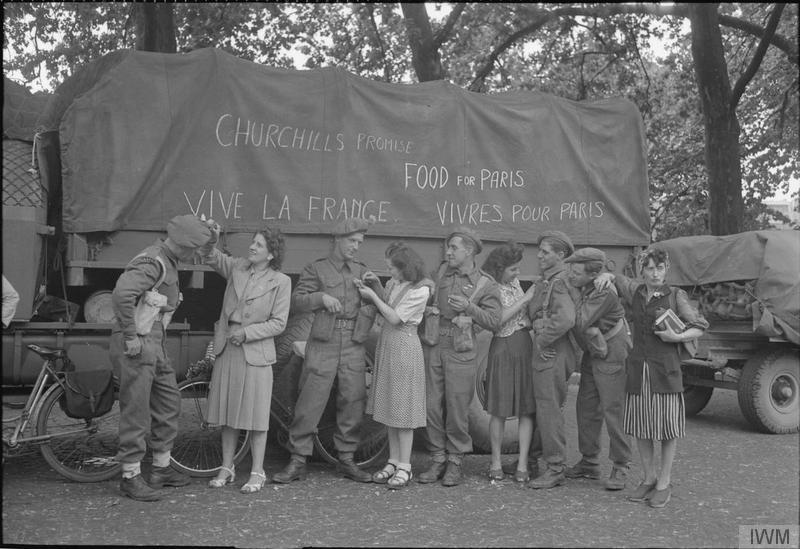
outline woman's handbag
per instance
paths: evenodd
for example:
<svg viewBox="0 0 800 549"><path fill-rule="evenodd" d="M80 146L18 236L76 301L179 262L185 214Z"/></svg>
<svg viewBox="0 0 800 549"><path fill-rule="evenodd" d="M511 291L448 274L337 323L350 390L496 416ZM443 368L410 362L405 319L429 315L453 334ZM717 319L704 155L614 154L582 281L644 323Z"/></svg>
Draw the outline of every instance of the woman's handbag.
<svg viewBox="0 0 800 549"><path fill-rule="evenodd" d="M162 308L167 307L167 297L157 291L157 290L164 281L166 274L166 267L163 261L160 257L154 257L161 267L161 275L157 283L140 297L134 311L134 320L137 334L143 336L149 334L155 321L161 313Z"/></svg>
<svg viewBox="0 0 800 549"><path fill-rule="evenodd" d="M377 307L372 304L362 306L359 310L359 313L356 319L351 340L357 343L362 343L367 340L371 332L377 313Z"/></svg>
<svg viewBox="0 0 800 549"><path fill-rule="evenodd" d="M419 331L419 337L421 342L429 346L436 346L439 342L439 332L440 328L439 323L440 316L439 309L434 306L427 306L423 315L423 319Z"/></svg>

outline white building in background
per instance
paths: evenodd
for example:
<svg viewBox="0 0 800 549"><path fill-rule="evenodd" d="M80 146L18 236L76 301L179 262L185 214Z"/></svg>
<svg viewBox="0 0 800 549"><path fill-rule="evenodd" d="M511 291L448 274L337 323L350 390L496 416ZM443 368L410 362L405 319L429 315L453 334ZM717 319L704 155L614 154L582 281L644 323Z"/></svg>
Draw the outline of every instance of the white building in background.
<svg viewBox="0 0 800 549"><path fill-rule="evenodd" d="M778 212L789 218L791 224L795 226L800 225L800 212L797 210L800 199L796 193L794 196L778 198L771 198L763 200L763 204L769 208ZM770 224L776 228L790 228L790 224L773 219Z"/></svg>

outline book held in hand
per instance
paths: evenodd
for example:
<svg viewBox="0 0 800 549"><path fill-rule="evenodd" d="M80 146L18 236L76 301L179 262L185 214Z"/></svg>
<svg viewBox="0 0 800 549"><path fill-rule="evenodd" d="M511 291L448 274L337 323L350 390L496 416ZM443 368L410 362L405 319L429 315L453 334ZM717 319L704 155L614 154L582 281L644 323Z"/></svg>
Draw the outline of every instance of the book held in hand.
<svg viewBox="0 0 800 549"><path fill-rule="evenodd" d="M661 331L665 330L668 325L675 333L682 333L687 329L685 324L672 309L668 309L656 319L654 323L656 330ZM680 342L692 358L697 354L697 339L693 339Z"/></svg>

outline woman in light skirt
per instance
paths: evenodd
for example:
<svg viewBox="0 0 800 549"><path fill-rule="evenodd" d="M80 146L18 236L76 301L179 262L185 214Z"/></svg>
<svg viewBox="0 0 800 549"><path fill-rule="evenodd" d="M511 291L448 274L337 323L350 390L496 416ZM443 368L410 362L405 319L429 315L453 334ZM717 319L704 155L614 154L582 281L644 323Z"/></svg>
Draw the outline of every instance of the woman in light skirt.
<svg viewBox="0 0 800 549"><path fill-rule="evenodd" d="M278 271L282 262L285 247L283 235L278 230L267 227L254 233L246 258L233 258L214 248L201 251L206 263L227 280L220 318L215 327L214 349L216 357L210 384L207 419L211 423L222 425L222 466L217 476L208 483L211 488L220 488L233 482L235 478L233 458L240 428L250 431L252 466L249 479L241 488L241 493L253 493L261 490L267 479L263 466L270 413L273 380L272 365L276 360L274 338L285 330L289 312L291 292L291 282L288 276Z"/></svg>

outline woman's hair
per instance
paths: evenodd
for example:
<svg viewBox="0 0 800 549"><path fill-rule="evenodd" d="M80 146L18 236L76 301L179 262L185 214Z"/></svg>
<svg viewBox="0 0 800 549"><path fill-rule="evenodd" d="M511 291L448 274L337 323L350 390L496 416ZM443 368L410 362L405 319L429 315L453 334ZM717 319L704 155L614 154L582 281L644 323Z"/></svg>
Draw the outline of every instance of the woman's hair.
<svg viewBox="0 0 800 549"><path fill-rule="evenodd" d="M638 267L640 274L652 259L654 265L664 264L668 269L669 265L669 256L666 250L651 247L646 249L638 255Z"/></svg>
<svg viewBox="0 0 800 549"><path fill-rule="evenodd" d="M495 248L488 256L482 266L483 270L494 278L496 282L500 283L505 269L510 266L520 262L522 259L525 246L512 240Z"/></svg>
<svg viewBox="0 0 800 549"><path fill-rule="evenodd" d="M539 245L541 246L542 243L548 243L553 252L558 253L562 253L564 258L569 257L571 254L570 250L567 244L563 241L557 238L545 237L541 239Z"/></svg>
<svg viewBox="0 0 800 549"><path fill-rule="evenodd" d="M426 275L424 262L417 252L411 248L405 242L397 241L392 243L386 248L385 256L400 273L404 280L414 283L418 282L423 279Z"/></svg>
<svg viewBox="0 0 800 549"><path fill-rule="evenodd" d="M285 241L283 233L278 229L267 226L255 232L253 236L260 234L264 239L269 250L273 257L269 264L270 267L276 270L280 270L285 253Z"/></svg>

